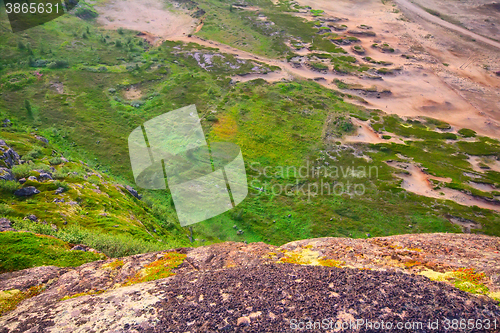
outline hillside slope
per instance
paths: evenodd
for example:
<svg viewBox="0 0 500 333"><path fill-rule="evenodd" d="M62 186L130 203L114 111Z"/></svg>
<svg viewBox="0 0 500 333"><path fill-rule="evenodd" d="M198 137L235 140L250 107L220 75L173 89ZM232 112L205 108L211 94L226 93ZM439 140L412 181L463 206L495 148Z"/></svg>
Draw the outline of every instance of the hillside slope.
<svg viewBox="0 0 500 333"><path fill-rule="evenodd" d="M157 216L152 208L140 200L141 196L130 185L125 185L115 178L92 168L82 161L67 160L46 138L34 133L28 133L12 129L4 129L0 134L0 172L0 214L2 218L2 229L26 230L57 237L67 242L75 244L84 243L110 256L120 256L171 248L189 244L188 239L181 228ZM16 251L8 253L6 246L1 255L0 271L7 271L31 267L29 263L18 260L14 263L10 257L17 255ZM7 242L7 235L2 233L2 238ZM26 246L31 242L26 240Z"/></svg>

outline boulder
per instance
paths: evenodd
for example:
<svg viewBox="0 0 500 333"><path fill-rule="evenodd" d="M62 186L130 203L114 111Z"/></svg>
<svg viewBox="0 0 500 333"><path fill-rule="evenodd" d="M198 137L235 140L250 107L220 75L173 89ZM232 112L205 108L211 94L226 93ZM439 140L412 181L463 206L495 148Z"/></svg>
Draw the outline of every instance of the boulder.
<svg viewBox="0 0 500 333"><path fill-rule="evenodd" d="M32 221L35 222L39 221L38 220L38 219L36 215L32 214L27 216L24 218Z"/></svg>
<svg viewBox="0 0 500 333"><path fill-rule="evenodd" d="M45 143L49 143L49 140L42 136L36 135L35 134L35 138L40 141Z"/></svg>
<svg viewBox="0 0 500 333"><path fill-rule="evenodd" d="M34 186L29 186L16 190L14 193L15 196L22 197L26 197L34 195L40 193L39 189L38 191Z"/></svg>
<svg viewBox="0 0 500 333"><path fill-rule="evenodd" d="M19 154L16 152L5 143L5 142L6 141L0 140L0 166L3 164L4 167L11 168L15 165L20 164L21 160Z"/></svg>
<svg viewBox="0 0 500 333"><path fill-rule="evenodd" d="M66 191L65 190L63 187L60 187L55 190L55 194L60 194Z"/></svg>
<svg viewBox="0 0 500 333"><path fill-rule="evenodd" d="M0 180L3 180L12 181L16 180L11 170L7 168L1 167L0 168Z"/></svg>
<svg viewBox="0 0 500 333"><path fill-rule="evenodd" d="M132 187L128 185L125 186L125 187L129 193L135 197L140 200L142 197L143 196L139 195L137 191Z"/></svg>
<svg viewBox="0 0 500 333"><path fill-rule="evenodd" d="M39 178L40 181L51 180L53 180L52 175L50 173L42 172L44 173L40 173Z"/></svg>
<svg viewBox="0 0 500 333"><path fill-rule="evenodd" d="M0 232L7 231L14 231L16 230L12 228L12 225L10 220L6 218L0 218Z"/></svg>

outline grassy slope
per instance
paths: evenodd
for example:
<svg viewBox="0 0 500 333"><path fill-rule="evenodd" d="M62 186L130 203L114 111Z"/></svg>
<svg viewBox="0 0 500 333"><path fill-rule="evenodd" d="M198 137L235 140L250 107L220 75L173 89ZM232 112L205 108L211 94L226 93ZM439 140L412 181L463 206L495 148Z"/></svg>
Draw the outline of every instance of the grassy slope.
<svg viewBox="0 0 500 333"><path fill-rule="evenodd" d="M209 140L235 142L241 147L246 159L249 182L255 180L259 186L291 183L312 184L317 180L290 174L279 176L278 166L299 166L326 162L339 167L378 166L378 177L325 179L329 181L349 181L364 184L366 191L365 195L352 198L346 195L309 197L308 193L299 192L294 195L274 195L251 188L249 197L236 209L194 226L195 237L211 241L230 240L267 241L277 245L296 239L323 236L343 236L364 237L366 233L376 236L412 232L459 231L444 218L448 215L465 217L483 223L485 233L499 235L499 215L490 211L417 196L402 190L392 168L383 162L396 157L396 152L419 159L435 175L452 177L455 183L465 186L466 179L456 172L456 165L464 171L473 171L463 157L450 155L451 149L479 154L499 152L495 146L484 152L485 145L462 143L450 145L445 142L446 137L432 131L406 134L411 135L436 133L408 146L387 144L373 146L357 145L345 150L338 150L329 136L338 137L352 130L348 114L381 119L379 113L370 114L353 105L344 102L341 94L331 92L312 82L299 80L287 83L268 84L260 80L234 85L230 84L230 75L247 72L254 64L239 64L236 69L228 66L227 61L236 66L235 57L227 56L208 71L199 67L193 53L220 54L214 50L168 42L157 48L148 47L132 32L107 31L67 14L55 21L20 34L2 33L0 64L1 86L0 113L20 126L36 127L66 156L82 159L98 171L107 171L125 182L132 181L126 144L127 134L146 120L185 105L196 104ZM227 42L231 45L277 58L289 54L283 43L291 34L296 40L309 41L316 30L301 20L282 13L267 2L258 3L285 33L274 38L269 32L259 33L258 27L244 24L253 18L251 12L229 11L229 3L208 0L199 3L208 12L202 35ZM155 221L159 225L176 225L176 216L167 190L146 192L144 203L134 203L144 216L143 221ZM78 223L85 227L110 232L116 222L101 218L99 214L104 208L89 191L89 218L75 213ZM61 69L33 68L28 66L30 56L34 59L67 59L70 67ZM231 31L214 27L221 22L231 26L234 34L255 34L253 41L239 44L225 35ZM138 108L124 98L127 88L139 88L143 94ZM403 120L383 119L387 130L403 136ZM315 39L317 49L335 54L339 49L325 38ZM42 195L29 200L43 213L48 204ZM53 86L54 82L62 82L65 92L59 95ZM25 99L29 99L34 108L31 115L23 107ZM353 154L360 151L371 156L373 161L369 162ZM425 146L435 155L432 160L423 159ZM25 45L29 42L33 53L18 48L19 40ZM123 231L136 236L141 228L131 232L132 222ZM261 174L265 167L271 167L272 175L268 178ZM36 69L44 75L37 80L32 74ZM325 155L325 149L330 150L336 161ZM234 226L246 232L237 236ZM62 221L56 214L52 215L53 221ZM489 177L498 177L498 173L488 172ZM116 47L116 40L121 40L122 47ZM0 25L7 26L4 17Z"/></svg>
<svg viewBox="0 0 500 333"><path fill-rule="evenodd" d="M2 232L0 235L0 242L2 245L2 250L0 254L0 273L16 270L40 266L53 265L64 267L72 266L73 267L81 265L87 262L106 258L105 256L91 252L77 251L70 251L70 245L67 243L58 239L43 235L37 235L30 233L8 232Z"/></svg>
<svg viewBox="0 0 500 333"><path fill-rule="evenodd" d="M5 141L29 163L14 166L12 170L18 179L33 176L37 177L42 169L53 174L54 180L42 181L27 180L22 186L16 182L0 182L0 215L14 221L14 227L18 229L30 230L59 237L74 244L83 243L93 246L111 256L128 255L141 252L176 247L189 244L182 230L167 218L154 211L152 204L148 205L132 196L117 179L104 173L100 173L79 161L62 162L56 147L36 139L33 134L22 132L17 126L0 132L0 138ZM35 186L41 192L29 198L19 198L12 195L15 188ZM38 223L32 223L23 218L29 215L35 215L38 219ZM55 194L55 190L61 187L66 190L61 194ZM56 226L61 231L54 231L52 225Z"/></svg>

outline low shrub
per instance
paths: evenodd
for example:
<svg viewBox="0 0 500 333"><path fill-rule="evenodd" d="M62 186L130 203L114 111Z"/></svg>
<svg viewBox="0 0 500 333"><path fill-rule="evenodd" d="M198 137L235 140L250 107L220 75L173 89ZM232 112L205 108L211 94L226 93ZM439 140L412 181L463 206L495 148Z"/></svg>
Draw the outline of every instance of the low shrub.
<svg viewBox="0 0 500 333"><path fill-rule="evenodd" d="M474 137L476 136L476 132L473 130L465 128L458 130L458 134L459 134L464 137Z"/></svg>
<svg viewBox="0 0 500 333"><path fill-rule="evenodd" d="M19 183L16 181L14 181L0 180L0 191L4 192L11 193L15 191L20 188L20 183Z"/></svg>
<svg viewBox="0 0 500 333"><path fill-rule="evenodd" d="M58 165L62 163L62 158L60 157L54 157L50 159L49 158L49 163L52 165Z"/></svg>
<svg viewBox="0 0 500 333"><path fill-rule="evenodd" d="M65 68L69 67L69 65L68 61L64 60L57 60L48 64L47 67L50 69L54 69Z"/></svg>
<svg viewBox="0 0 500 333"><path fill-rule="evenodd" d="M73 244L84 244L102 252L111 257L119 257L128 256L136 254L152 252L164 250L174 247L180 247L182 244L172 243L153 242L142 239L140 239L128 234L106 234L95 232L91 230L83 228L77 225L71 225L65 228L55 231L47 224L36 223L28 220L14 220L14 229L30 231L35 233L53 236L63 241Z"/></svg>

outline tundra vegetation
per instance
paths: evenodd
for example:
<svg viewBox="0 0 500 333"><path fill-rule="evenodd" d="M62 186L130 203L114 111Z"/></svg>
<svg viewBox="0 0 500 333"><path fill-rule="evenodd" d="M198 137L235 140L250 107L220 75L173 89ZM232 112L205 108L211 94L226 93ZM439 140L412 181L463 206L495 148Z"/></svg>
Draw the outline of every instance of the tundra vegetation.
<svg viewBox="0 0 500 333"><path fill-rule="evenodd" d="M499 157L500 143L466 128L453 133L448 124L428 118L404 119L352 104L347 85L337 80L340 91L330 90L311 80L296 79L270 83L260 79L237 83L232 79L239 75L270 72L277 69L254 60L242 60L216 49L189 43L166 41L157 46L150 45L135 31L125 29L107 30L95 23L93 4L83 3L71 14L19 34L9 33L7 17L1 13L0 78L0 119L9 119L0 130L0 138L16 151L26 163L13 166L12 171L17 181L0 181L0 216L12 220L13 228L33 233L3 232L0 236L10 246L2 254L0 271L10 271L43 264L70 266L99 258L99 254L70 252L71 245L84 244L113 257L186 246L195 246L224 241L262 241L278 245L294 240L324 236L359 237L432 232L461 232L460 226L451 223L457 218L473 221L478 228L470 231L500 236L500 214L494 210L462 205L450 200L423 197L404 190L396 173L401 171L385 163L412 161L432 176L451 178L451 182L433 181L433 187L456 189L488 202L497 202L500 174L494 165ZM127 134L150 118L190 104L196 104L208 142L229 141L240 146L246 162L250 194L236 209L192 226L193 242L189 241L190 231L180 227L169 190L152 191L137 189L143 197L137 198L126 189L126 185L134 186L128 155ZM358 75L374 71L386 75L396 72L390 63L346 55L345 45L358 42L358 38L325 31L322 11L311 12L318 21L307 21L295 15L299 8L288 1L253 0L260 13L231 6L229 1L203 0L196 5L205 12L203 28L198 35L253 53L283 60L294 54L287 41L309 45L314 54L306 60L315 70ZM348 143L344 139L358 130L351 119L365 122L372 130L383 134L381 143ZM321 192L321 181L331 184L356 185L363 189L362 194ZM342 170L319 178L313 173L300 174L301 167L311 171L313 167ZM14 196L15 190L34 186L40 193L27 197ZM486 168L480 172L469 162L471 156L482 160ZM372 46L383 52L395 52L390 45L383 43ZM490 184L494 190L485 192L471 183ZM41 171L52 173L52 180L40 181ZM375 170L376 174L363 174L360 170ZM50 143L41 142L36 136L44 136ZM272 25L258 18L262 13ZM131 97L131 91L140 91L139 95ZM282 174L283 167L291 171Z"/></svg>

